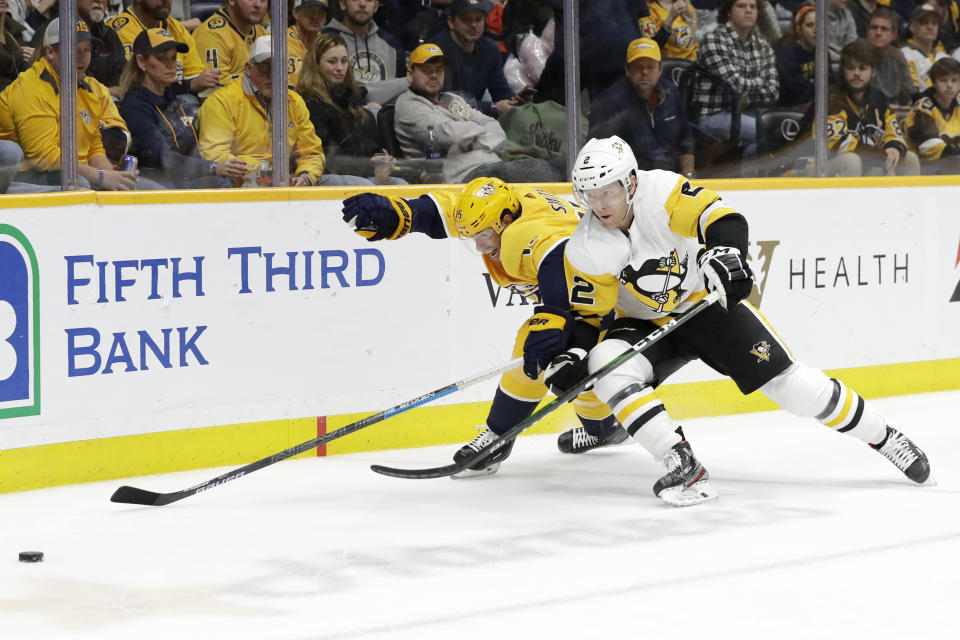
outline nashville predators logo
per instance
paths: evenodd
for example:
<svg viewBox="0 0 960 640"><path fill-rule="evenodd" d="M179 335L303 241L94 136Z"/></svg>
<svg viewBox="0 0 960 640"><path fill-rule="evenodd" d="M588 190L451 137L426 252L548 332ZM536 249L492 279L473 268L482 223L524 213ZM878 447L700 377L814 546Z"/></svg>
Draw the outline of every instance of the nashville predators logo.
<svg viewBox="0 0 960 640"><path fill-rule="evenodd" d="M681 259L675 249L669 256L646 260L636 269L630 264L620 273L620 280L638 300L658 312L668 312L674 309L688 291L682 287L688 272L688 254Z"/></svg>
<svg viewBox="0 0 960 640"><path fill-rule="evenodd" d="M765 341L760 341L754 345L750 351L751 354L757 357L757 362L769 362L771 355L771 350L769 344Z"/></svg>
<svg viewBox="0 0 960 640"><path fill-rule="evenodd" d="M222 16L214 15L208 20L207 24L208 28L212 29L221 28L225 26L226 22Z"/></svg>
<svg viewBox="0 0 960 640"><path fill-rule="evenodd" d="M494 195L496 189L494 183L491 181L480 187L475 193L475 197L485 198Z"/></svg>
<svg viewBox="0 0 960 640"><path fill-rule="evenodd" d="M80 117L85 125L88 125L93 119L91 114L85 109L81 109L79 113Z"/></svg>
<svg viewBox="0 0 960 640"><path fill-rule="evenodd" d="M130 18L123 16L117 16L113 21L108 25L116 31L119 31L128 24Z"/></svg>

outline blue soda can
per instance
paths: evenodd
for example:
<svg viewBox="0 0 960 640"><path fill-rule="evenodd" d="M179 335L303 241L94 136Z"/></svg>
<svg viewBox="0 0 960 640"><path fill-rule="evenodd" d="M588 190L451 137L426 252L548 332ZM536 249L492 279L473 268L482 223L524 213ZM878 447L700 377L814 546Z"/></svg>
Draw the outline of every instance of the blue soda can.
<svg viewBox="0 0 960 640"><path fill-rule="evenodd" d="M138 167L138 160L136 156L128 155L124 155L121 159L120 166L120 170L129 172L136 171Z"/></svg>

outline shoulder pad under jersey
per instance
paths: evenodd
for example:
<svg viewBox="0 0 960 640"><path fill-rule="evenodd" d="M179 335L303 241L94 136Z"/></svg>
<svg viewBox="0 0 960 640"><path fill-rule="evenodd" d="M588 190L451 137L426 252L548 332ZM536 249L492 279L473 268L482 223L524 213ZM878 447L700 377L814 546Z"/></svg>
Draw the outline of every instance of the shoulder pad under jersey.
<svg viewBox="0 0 960 640"><path fill-rule="evenodd" d="M612 274L618 277L623 268L629 263L630 247L628 238L618 230L606 229L593 214L589 213L582 218L565 249L566 258L577 270L590 275Z"/></svg>

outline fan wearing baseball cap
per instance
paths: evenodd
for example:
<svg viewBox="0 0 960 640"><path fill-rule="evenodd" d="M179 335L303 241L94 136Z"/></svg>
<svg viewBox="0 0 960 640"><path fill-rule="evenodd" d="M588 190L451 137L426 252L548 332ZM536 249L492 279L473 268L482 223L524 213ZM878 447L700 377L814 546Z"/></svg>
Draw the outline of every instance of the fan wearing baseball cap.
<svg viewBox="0 0 960 640"><path fill-rule="evenodd" d="M923 92L931 86L929 72L932 65L938 60L948 56L939 40L940 11L933 0L929 0L915 7L912 13L908 28L911 36L901 50L907 62L913 84L915 95Z"/></svg>
<svg viewBox="0 0 960 640"><path fill-rule="evenodd" d="M37 184L56 185L60 183L60 67L59 18L55 18L46 27L43 39L43 56L0 94L0 137L17 142L23 150L25 159L18 180ZM107 88L95 79L86 77L86 69L90 63L92 45L95 41L86 22L78 19L76 23L77 105L77 142L78 170L81 186L94 189L125 190L138 188L136 173L115 171L104 147L101 127L117 128L129 140L126 125L120 116Z"/></svg>
<svg viewBox="0 0 960 640"><path fill-rule="evenodd" d="M626 51L625 75L598 96L593 105L590 117L590 134L599 138L618 136L628 143L634 153L640 170L660 169L685 174L694 172L694 142L683 99L675 84L661 79L662 72L661 49L651 38L638 38L631 42Z"/></svg>
<svg viewBox="0 0 960 640"><path fill-rule="evenodd" d="M248 61L241 76L210 95L202 105L199 114L200 128L199 151L204 159L220 164L238 158L246 164L246 174L254 173L262 162L270 163L272 156L272 129L269 114L274 89L271 78L272 49L270 36L260 36L252 45ZM291 186L311 186L319 183L324 172L325 160L321 141L317 135L302 97L292 90L287 89L289 118L287 130L291 158L295 165L290 182Z"/></svg>
<svg viewBox="0 0 960 640"><path fill-rule="evenodd" d="M186 88L177 81L177 56L188 52L187 45L174 39L171 33L159 28L152 28L141 32L135 39L132 48L133 54L126 66L120 81L122 99L119 105L120 113L128 124L133 138L130 153L138 158L140 171L168 187L183 188L207 188L232 186L232 178L244 176L247 165L239 160L217 164L201 159L197 151L197 109L193 102L178 100L178 96L187 92Z"/></svg>
<svg viewBox="0 0 960 640"><path fill-rule="evenodd" d="M289 26L287 32L288 62L287 67L289 76L288 83L292 86L296 86L299 78L299 74L308 50L326 23L328 12L327 2L323 0L293 0L293 13L294 23Z"/></svg>
<svg viewBox="0 0 960 640"><path fill-rule="evenodd" d="M147 29L158 28L165 30L177 41L188 46L187 52L178 53L177 59L178 71L178 81L182 81L192 92L199 93L216 85L218 75L209 69L199 55L199 50L193 36L177 19L170 17L171 0L133 0L125 10L107 22L120 38L124 45L129 60L131 56L134 41L139 34Z"/></svg>

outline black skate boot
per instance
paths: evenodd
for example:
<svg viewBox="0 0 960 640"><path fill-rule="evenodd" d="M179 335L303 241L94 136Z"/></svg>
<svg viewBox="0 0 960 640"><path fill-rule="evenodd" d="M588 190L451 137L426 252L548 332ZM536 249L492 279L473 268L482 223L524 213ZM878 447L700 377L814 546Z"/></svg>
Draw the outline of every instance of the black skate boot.
<svg viewBox="0 0 960 640"><path fill-rule="evenodd" d="M497 472L502 461L506 459L511 453L515 440L512 439L490 454L481 459L466 469L450 477L461 478L489 475ZM498 436L486 426L482 426L480 434L470 442L460 448L454 455L454 462L458 463L469 458L482 448L494 440Z"/></svg>
<svg viewBox="0 0 960 640"><path fill-rule="evenodd" d="M871 446L895 465L911 480L919 484L926 482L930 475L930 467L927 457L922 450L918 447L905 435L888 425L886 429L886 436L882 442Z"/></svg>
<svg viewBox="0 0 960 640"><path fill-rule="evenodd" d="M688 506L716 499L718 495L708 483L709 475L706 469L695 457L689 444L684 437L682 430L678 427L677 432L683 439L667 452L662 461L668 472L656 482L653 489L654 494L672 506Z"/></svg>
<svg viewBox="0 0 960 640"><path fill-rule="evenodd" d="M606 419L601 424L601 432L599 436L595 436L588 433L585 427L581 426L561 433L557 442L558 448L562 453L575 454L583 453L599 447L621 444L627 439L628 435L625 429L615 420L611 420L609 426Z"/></svg>

